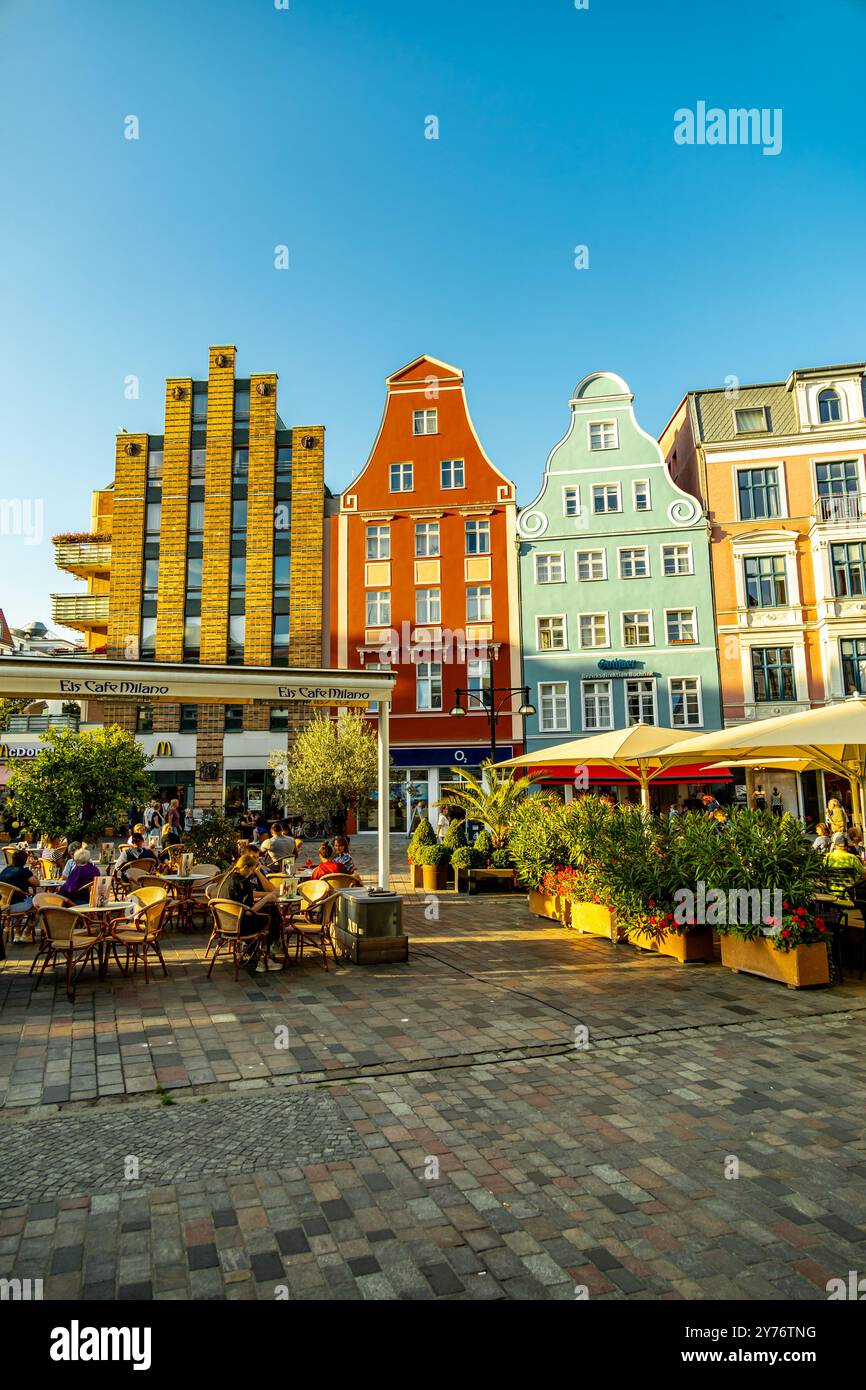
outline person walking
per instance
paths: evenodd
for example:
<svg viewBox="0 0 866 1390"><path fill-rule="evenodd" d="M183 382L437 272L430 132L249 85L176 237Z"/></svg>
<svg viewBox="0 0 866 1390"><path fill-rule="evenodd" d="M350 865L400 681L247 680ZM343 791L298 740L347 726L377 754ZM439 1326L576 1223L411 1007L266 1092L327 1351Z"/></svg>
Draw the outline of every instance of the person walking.
<svg viewBox="0 0 866 1390"><path fill-rule="evenodd" d="M436 829L436 835L439 842L442 843L446 836L450 827L449 807L443 805L440 809Z"/></svg>
<svg viewBox="0 0 866 1390"><path fill-rule="evenodd" d="M831 798L827 804L825 819L828 823L833 834L846 833L849 819L846 811L837 798Z"/></svg>

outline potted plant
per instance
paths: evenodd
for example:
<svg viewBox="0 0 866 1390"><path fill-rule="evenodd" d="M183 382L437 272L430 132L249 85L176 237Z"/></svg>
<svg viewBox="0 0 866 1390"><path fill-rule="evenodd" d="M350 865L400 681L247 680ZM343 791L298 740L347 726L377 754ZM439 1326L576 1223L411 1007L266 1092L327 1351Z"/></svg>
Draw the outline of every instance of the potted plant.
<svg viewBox="0 0 866 1390"><path fill-rule="evenodd" d="M451 852L443 845L437 844L423 846L417 853L416 862L422 866L422 886L425 893L441 891L447 887L448 879L448 867L451 862Z"/></svg>
<svg viewBox="0 0 866 1390"><path fill-rule="evenodd" d="M411 870L412 888L422 888L422 866L418 857L421 849L433 846L438 843L435 832L430 822L426 817L422 817L419 822L412 836L407 849L407 857Z"/></svg>

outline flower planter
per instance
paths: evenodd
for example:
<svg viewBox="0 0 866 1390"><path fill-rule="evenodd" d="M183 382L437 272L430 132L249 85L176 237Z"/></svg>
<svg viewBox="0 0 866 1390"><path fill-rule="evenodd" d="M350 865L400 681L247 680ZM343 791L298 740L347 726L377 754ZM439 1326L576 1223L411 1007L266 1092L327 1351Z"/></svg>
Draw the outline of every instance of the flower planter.
<svg viewBox="0 0 866 1390"><path fill-rule="evenodd" d="M448 884L449 865L422 865L422 887L425 892L440 892L447 888Z"/></svg>
<svg viewBox="0 0 866 1390"><path fill-rule="evenodd" d="M653 951L676 960L683 964L711 961L714 957L713 931L710 926L684 933L664 933L659 939L644 931L632 931L628 937L629 943L643 950Z"/></svg>
<svg viewBox="0 0 866 1390"><path fill-rule="evenodd" d="M796 946L786 952L777 950L767 938L745 940L730 934L721 934L721 962L735 973L751 973L784 983L789 989L813 985L826 985L830 983L828 952L825 942Z"/></svg>
<svg viewBox="0 0 866 1390"><path fill-rule="evenodd" d="M547 894L539 890L530 890L528 896L528 904L530 912L537 916L558 921L568 926L570 918L570 900L560 896Z"/></svg>
<svg viewBox="0 0 866 1390"><path fill-rule="evenodd" d="M624 930L616 926L614 912L600 903L571 901L570 926L581 933L601 936L615 942L627 939Z"/></svg>
<svg viewBox="0 0 866 1390"><path fill-rule="evenodd" d="M468 890L471 895L483 891L506 892L512 891L515 886L515 874L513 869L503 868L485 868L481 869L469 869L468 874L469 883Z"/></svg>
<svg viewBox="0 0 866 1390"><path fill-rule="evenodd" d="M414 863L409 865L411 885L414 889L419 889L423 887L423 866Z"/></svg>

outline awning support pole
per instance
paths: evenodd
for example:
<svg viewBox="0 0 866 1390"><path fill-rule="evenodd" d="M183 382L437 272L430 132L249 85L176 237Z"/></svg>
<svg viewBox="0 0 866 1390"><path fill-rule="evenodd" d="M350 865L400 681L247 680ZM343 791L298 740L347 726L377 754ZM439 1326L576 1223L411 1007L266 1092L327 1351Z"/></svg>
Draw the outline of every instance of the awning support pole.
<svg viewBox="0 0 866 1390"><path fill-rule="evenodd" d="M389 700L380 698L378 705L378 886L387 890L390 886L390 775L389 734Z"/></svg>

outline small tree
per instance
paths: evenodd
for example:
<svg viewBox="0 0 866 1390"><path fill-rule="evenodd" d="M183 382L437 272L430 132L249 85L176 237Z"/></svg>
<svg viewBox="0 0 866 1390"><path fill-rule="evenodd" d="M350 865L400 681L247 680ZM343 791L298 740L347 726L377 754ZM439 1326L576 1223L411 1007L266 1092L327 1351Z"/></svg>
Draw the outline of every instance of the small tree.
<svg viewBox="0 0 866 1390"><path fill-rule="evenodd" d="M446 797L438 804L453 806L463 811L467 818L479 821L489 830L494 851L504 847L519 804L536 779L530 776L515 776L511 771L498 769L489 759L483 764L481 779L477 778L467 770L456 768L452 770L462 781L449 785Z"/></svg>
<svg viewBox="0 0 866 1390"><path fill-rule="evenodd" d="M368 802L378 779L377 738L367 720L354 711L345 711L336 720L324 713L316 715L300 733L289 752L278 751L271 754L270 764L282 777L290 807L304 815L336 821L344 818L349 809L358 809Z"/></svg>
<svg viewBox="0 0 866 1390"><path fill-rule="evenodd" d="M407 851L407 858L410 863L419 862L418 853L423 848L437 844L437 837L428 818L422 816L419 821L410 841Z"/></svg>
<svg viewBox="0 0 866 1390"><path fill-rule="evenodd" d="M5 732L8 728L10 716L18 714L23 712L31 701L27 699L0 699L0 733Z"/></svg>
<svg viewBox="0 0 866 1390"><path fill-rule="evenodd" d="M115 726L88 732L50 728L42 738L42 747L36 757L15 766L7 784L18 823L46 836L61 835L93 841L107 826L125 825L128 806L145 804L154 793L154 783L146 768L151 760L130 733Z"/></svg>
<svg viewBox="0 0 866 1390"><path fill-rule="evenodd" d="M216 812L205 812L202 820L185 832L183 838L184 848L193 853L196 862L216 864L220 869L228 869L235 861L238 851L237 846L238 832L231 820Z"/></svg>

